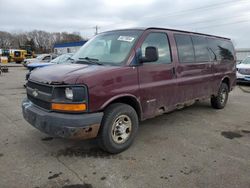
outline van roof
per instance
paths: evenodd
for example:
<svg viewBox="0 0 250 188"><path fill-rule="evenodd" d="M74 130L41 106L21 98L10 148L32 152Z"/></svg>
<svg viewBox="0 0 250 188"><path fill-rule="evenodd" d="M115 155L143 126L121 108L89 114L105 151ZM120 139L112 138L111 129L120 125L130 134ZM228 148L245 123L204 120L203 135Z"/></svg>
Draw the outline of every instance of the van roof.
<svg viewBox="0 0 250 188"><path fill-rule="evenodd" d="M181 30L175 29L163 28L153 27L149 27L144 30L153 29L166 30L180 32L192 34L197 34L206 36L220 38L230 40L232 39L224 37L213 35L207 34L196 32Z"/></svg>
<svg viewBox="0 0 250 188"><path fill-rule="evenodd" d="M162 30L174 31L179 32L192 34L196 34L210 37L214 37L228 40L232 40L229 38L224 37L213 35L207 34L196 32L181 30L168 28L152 27L139 27L135 28L131 28L123 29L112 30L110 31L115 31L130 30L140 30L142 31L149 30L153 29Z"/></svg>

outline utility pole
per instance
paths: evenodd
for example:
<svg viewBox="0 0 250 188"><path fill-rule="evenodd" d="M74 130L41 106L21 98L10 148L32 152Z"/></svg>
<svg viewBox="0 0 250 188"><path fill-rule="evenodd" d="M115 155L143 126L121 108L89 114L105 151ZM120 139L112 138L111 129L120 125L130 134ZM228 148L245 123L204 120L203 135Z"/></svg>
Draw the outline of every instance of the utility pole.
<svg viewBox="0 0 250 188"><path fill-rule="evenodd" d="M97 25L94 27L95 31L95 35L99 34L98 33L98 29L99 29L101 28Z"/></svg>

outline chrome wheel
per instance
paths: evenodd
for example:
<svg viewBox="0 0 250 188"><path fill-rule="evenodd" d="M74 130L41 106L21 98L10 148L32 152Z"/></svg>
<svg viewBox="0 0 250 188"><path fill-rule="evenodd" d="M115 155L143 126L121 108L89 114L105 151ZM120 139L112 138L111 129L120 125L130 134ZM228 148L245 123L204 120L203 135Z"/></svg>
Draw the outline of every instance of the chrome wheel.
<svg viewBox="0 0 250 188"><path fill-rule="evenodd" d="M118 144L122 144L127 141L131 134L132 128L132 122L129 116L125 115L119 115L115 120L112 126L112 138L114 142Z"/></svg>

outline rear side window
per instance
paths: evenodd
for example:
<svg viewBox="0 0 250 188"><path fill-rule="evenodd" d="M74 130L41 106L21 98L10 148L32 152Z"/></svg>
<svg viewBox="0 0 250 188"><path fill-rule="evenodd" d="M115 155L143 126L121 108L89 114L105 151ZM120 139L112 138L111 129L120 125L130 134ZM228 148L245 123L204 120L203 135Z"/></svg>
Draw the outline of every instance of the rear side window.
<svg viewBox="0 0 250 188"><path fill-rule="evenodd" d="M164 33L150 33L146 38L143 43L141 47L142 55L143 56L145 56L145 51L146 47L152 46L157 48L158 50L159 57L157 61L152 63L171 63L171 56L169 44L168 38L166 34Z"/></svg>
<svg viewBox="0 0 250 188"><path fill-rule="evenodd" d="M208 39L209 48L210 48L212 52L216 55L216 59L219 60L234 60L234 49L232 43L229 41L224 40L220 39Z"/></svg>
<svg viewBox="0 0 250 188"><path fill-rule="evenodd" d="M179 61L179 62L184 63L190 63L195 61L194 55L194 51L192 41L190 36L188 35L179 34L175 34L175 39L177 46Z"/></svg>
<svg viewBox="0 0 250 188"><path fill-rule="evenodd" d="M210 61L208 49L207 45L207 41L205 37L196 36L192 36L193 46L194 44L195 58L196 62L206 62Z"/></svg>
<svg viewBox="0 0 250 188"><path fill-rule="evenodd" d="M220 45L219 47L221 59L226 60L234 60L234 49L232 43L230 41L222 40L220 41Z"/></svg>

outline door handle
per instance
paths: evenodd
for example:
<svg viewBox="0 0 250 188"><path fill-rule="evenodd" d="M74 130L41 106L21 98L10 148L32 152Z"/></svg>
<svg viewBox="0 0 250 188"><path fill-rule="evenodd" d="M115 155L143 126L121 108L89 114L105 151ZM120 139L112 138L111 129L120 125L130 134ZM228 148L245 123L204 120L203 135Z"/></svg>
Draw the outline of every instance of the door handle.
<svg viewBox="0 0 250 188"><path fill-rule="evenodd" d="M176 73L175 67L173 67L172 70L172 74L175 75Z"/></svg>

